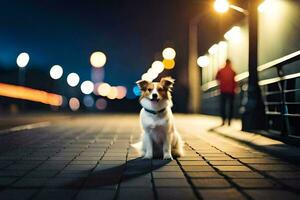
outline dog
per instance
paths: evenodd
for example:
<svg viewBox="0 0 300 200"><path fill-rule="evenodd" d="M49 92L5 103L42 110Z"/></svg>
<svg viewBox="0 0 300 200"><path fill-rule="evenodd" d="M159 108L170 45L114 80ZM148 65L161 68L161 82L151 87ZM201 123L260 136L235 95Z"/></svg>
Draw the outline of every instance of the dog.
<svg viewBox="0 0 300 200"><path fill-rule="evenodd" d="M175 80L170 77L161 78L160 82L151 82L144 80L140 80L136 82L141 91L141 95L139 101L142 107L143 107L140 112L140 122L142 130L143 130L142 137L141 153L144 159L151 159L157 155L163 155L163 159L173 159L173 157L178 157L183 156L183 142L180 135L176 129L174 123L174 119L171 108L173 105L171 93Z"/></svg>

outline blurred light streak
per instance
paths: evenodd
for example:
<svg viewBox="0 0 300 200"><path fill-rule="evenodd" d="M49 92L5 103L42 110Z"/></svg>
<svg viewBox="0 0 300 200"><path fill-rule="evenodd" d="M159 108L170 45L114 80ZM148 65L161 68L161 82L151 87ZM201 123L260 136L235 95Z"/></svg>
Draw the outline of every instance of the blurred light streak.
<svg viewBox="0 0 300 200"><path fill-rule="evenodd" d="M203 67L207 67L209 64L209 57L206 55L202 56L200 56L197 60L197 62L198 66Z"/></svg>
<svg viewBox="0 0 300 200"><path fill-rule="evenodd" d="M72 97L69 101L69 105L71 110L73 111L77 111L80 107L80 103L78 99L74 97Z"/></svg>
<svg viewBox="0 0 300 200"><path fill-rule="evenodd" d="M92 53L92 54L90 58L90 62L93 67L98 68L103 67L105 65L106 61L106 57L104 53L102 52L96 52Z"/></svg>
<svg viewBox="0 0 300 200"><path fill-rule="evenodd" d="M24 52L22 53L20 53L17 58L16 62L19 67L22 68L26 67L28 63L30 58L28 53Z"/></svg>
<svg viewBox="0 0 300 200"><path fill-rule="evenodd" d="M0 96L2 96L19 99L27 100L55 106L61 106L62 102L62 96L44 91L30 88L21 86L12 85L10 84L0 83Z"/></svg>

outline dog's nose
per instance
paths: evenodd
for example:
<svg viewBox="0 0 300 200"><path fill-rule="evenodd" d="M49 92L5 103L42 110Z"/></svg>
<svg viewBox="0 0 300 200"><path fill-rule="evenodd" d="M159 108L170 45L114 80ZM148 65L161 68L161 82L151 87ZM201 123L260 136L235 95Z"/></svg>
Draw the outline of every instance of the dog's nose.
<svg viewBox="0 0 300 200"><path fill-rule="evenodd" d="M159 98L158 97L158 95L156 94L152 94L152 98L155 99Z"/></svg>

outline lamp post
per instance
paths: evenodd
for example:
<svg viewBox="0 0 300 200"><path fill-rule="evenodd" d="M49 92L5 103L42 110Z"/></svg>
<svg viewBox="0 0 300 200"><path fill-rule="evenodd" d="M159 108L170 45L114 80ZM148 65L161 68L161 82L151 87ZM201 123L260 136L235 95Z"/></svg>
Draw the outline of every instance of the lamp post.
<svg viewBox="0 0 300 200"><path fill-rule="evenodd" d="M260 88L258 84L258 75L257 71L258 61L258 36L258 8L261 0L248 0L248 11L244 9L234 5L230 5L227 0L216 0L214 6L217 12L226 12L230 8L240 12L247 16L248 16L249 32L249 40L248 69L249 73L247 93L245 101L246 103L242 106L244 107L244 111L242 115L242 130L247 131L261 129L265 129L265 120L264 105L262 99Z"/></svg>

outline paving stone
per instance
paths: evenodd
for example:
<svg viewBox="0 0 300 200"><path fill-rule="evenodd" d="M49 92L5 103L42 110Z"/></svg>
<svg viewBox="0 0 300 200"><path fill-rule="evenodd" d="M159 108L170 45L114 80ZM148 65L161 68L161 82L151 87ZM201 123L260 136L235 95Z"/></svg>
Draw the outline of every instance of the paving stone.
<svg viewBox="0 0 300 200"><path fill-rule="evenodd" d="M197 198L193 192L190 188L157 188L156 191L157 191L158 199L162 199L179 200L196 200Z"/></svg>
<svg viewBox="0 0 300 200"><path fill-rule="evenodd" d="M199 171L206 172L212 171L210 172L216 171L210 166L182 166L185 171L188 172L195 172Z"/></svg>
<svg viewBox="0 0 300 200"><path fill-rule="evenodd" d="M154 200L154 194L152 189L150 187L149 189L143 188L120 188L119 194L117 199L122 200L142 200L140 199L147 200Z"/></svg>
<svg viewBox="0 0 300 200"><path fill-rule="evenodd" d="M179 172L177 171L181 172L182 171L179 166L163 166L159 168L154 171L163 171L168 172L175 171Z"/></svg>
<svg viewBox="0 0 300 200"><path fill-rule="evenodd" d="M3 169L5 170L1 170L0 173L0 177L19 177L23 176L31 170L9 170Z"/></svg>
<svg viewBox="0 0 300 200"><path fill-rule="evenodd" d="M245 172L247 171L243 172L235 171L231 172L229 171L225 171L221 173L231 178L265 178L262 175L256 172Z"/></svg>
<svg viewBox="0 0 300 200"><path fill-rule="evenodd" d="M193 178L195 179L191 179L193 183L196 186L194 187L201 188L226 188L230 187L230 184L223 178L213 178L205 179L201 179Z"/></svg>
<svg viewBox="0 0 300 200"><path fill-rule="evenodd" d="M29 199L32 195L38 191L39 190L33 189L7 189L5 190L0 192L0 199L7 200L25 200Z"/></svg>
<svg viewBox="0 0 300 200"><path fill-rule="evenodd" d="M36 200L46 200L61 199L65 200L72 199L72 198L76 193L77 192L76 190L64 189L44 189L36 195L33 199Z"/></svg>
<svg viewBox="0 0 300 200"><path fill-rule="evenodd" d="M242 194L235 189L231 188L229 189L201 189L197 191L201 194L201 195L204 200L240 200L246 199Z"/></svg>
<svg viewBox="0 0 300 200"><path fill-rule="evenodd" d="M187 172L187 175L191 178L222 178L222 176L216 172L204 171L200 171L202 172Z"/></svg>
<svg viewBox="0 0 300 200"><path fill-rule="evenodd" d="M204 159L202 158L198 155L199 156L193 156L191 157L185 156L178 158L177 159L181 161L185 160L188 161L193 161L197 160L195 161L202 160Z"/></svg>
<svg viewBox="0 0 300 200"><path fill-rule="evenodd" d="M246 159L239 159L243 162L249 164L284 164L285 162L281 160L277 159L261 158L248 158Z"/></svg>
<svg viewBox="0 0 300 200"><path fill-rule="evenodd" d="M96 165L69 165L65 167L64 170L72 170L85 171L89 171L93 169Z"/></svg>
<svg viewBox="0 0 300 200"><path fill-rule="evenodd" d="M251 171L251 169L245 166L214 166L221 171Z"/></svg>
<svg viewBox="0 0 300 200"><path fill-rule="evenodd" d="M1 177L0 180L0 186L7 186L14 182L14 181L18 179L15 177Z"/></svg>
<svg viewBox="0 0 300 200"><path fill-rule="evenodd" d="M98 198L102 200L110 200L114 199L114 197L116 192L115 190L105 189L107 190L101 189L84 189L86 190L81 190L77 195L75 199L78 200L95 200L95 198Z"/></svg>
<svg viewBox="0 0 300 200"><path fill-rule="evenodd" d="M152 186L151 178L150 174L147 176L138 177L128 178L123 178L121 183L120 186L123 187L129 187L138 188L142 187L151 188Z"/></svg>
<svg viewBox="0 0 300 200"><path fill-rule="evenodd" d="M189 185L187 181L185 180L187 179L172 178L164 179L160 178L158 179L154 179L155 187L189 187Z"/></svg>
<svg viewBox="0 0 300 200"><path fill-rule="evenodd" d="M243 165L239 162L234 160L231 160L227 161L210 161L209 163L213 165L220 166L228 166L239 165Z"/></svg>
<svg viewBox="0 0 300 200"><path fill-rule="evenodd" d="M274 172L270 171L272 172L267 172L267 174L275 178L282 179L300 179L300 171L276 171Z"/></svg>
<svg viewBox="0 0 300 200"><path fill-rule="evenodd" d="M281 182L285 183L284 184L289 186L290 187L295 189L300 190L300 179L296 180L297 179L293 180L282 180Z"/></svg>
<svg viewBox="0 0 300 200"><path fill-rule="evenodd" d="M208 166L208 163L204 161L180 161L180 164L186 166L197 166L201 165Z"/></svg>
<svg viewBox="0 0 300 200"><path fill-rule="evenodd" d="M179 172L162 172L156 171L154 172L153 173L153 178L185 178L184 174L183 173L178 171Z"/></svg>
<svg viewBox="0 0 300 200"><path fill-rule="evenodd" d="M270 180L266 179L260 179L262 178L256 179L248 179L250 178L244 179L240 179L240 178L238 179L232 179L236 184L243 188L279 188L279 185Z"/></svg>
<svg viewBox="0 0 300 200"><path fill-rule="evenodd" d="M47 178L23 178L21 179L15 183L14 182L13 187L25 188L29 188L42 187L45 185L48 180Z"/></svg>
<svg viewBox="0 0 300 200"><path fill-rule="evenodd" d="M234 160L233 158L226 156L219 157L215 156L206 156L205 159L209 161L221 161Z"/></svg>
<svg viewBox="0 0 300 200"><path fill-rule="evenodd" d="M76 177L70 178L64 178L54 177L56 178L49 179L45 185L45 187L50 188L69 188L77 188L81 187L82 184L85 179Z"/></svg>
<svg viewBox="0 0 300 200"><path fill-rule="evenodd" d="M280 190L274 190L250 189L252 190L248 189L250 190L245 190L245 192L249 194L253 199L258 200L280 200L284 199L293 200L299 200L299 195L293 193L288 191Z"/></svg>
<svg viewBox="0 0 300 200"><path fill-rule="evenodd" d="M265 171L292 171L297 170L297 168L291 165L286 165L270 164L251 164L249 165L258 170Z"/></svg>

